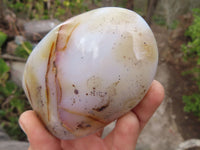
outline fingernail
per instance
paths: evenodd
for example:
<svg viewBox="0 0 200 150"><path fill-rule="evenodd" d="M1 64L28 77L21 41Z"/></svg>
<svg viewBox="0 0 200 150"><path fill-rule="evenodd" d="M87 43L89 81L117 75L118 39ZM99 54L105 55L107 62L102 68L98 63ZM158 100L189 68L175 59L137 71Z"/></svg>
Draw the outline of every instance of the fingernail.
<svg viewBox="0 0 200 150"><path fill-rule="evenodd" d="M19 119L19 125L23 132L26 134L26 130L24 125L22 121Z"/></svg>

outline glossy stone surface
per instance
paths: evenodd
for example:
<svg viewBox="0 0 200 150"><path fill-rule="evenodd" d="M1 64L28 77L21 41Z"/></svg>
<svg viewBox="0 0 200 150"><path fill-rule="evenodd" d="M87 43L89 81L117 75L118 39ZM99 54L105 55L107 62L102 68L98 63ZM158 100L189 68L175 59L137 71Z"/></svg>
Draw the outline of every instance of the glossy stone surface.
<svg viewBox="0 0 200 150"><path fill-rule="evenodd" d="M134 107L144 96L148 90L153 79L156 71L158 60L158 54L157 45L152 31L143 19L139 15L132 11L122 8L108 7L106 8L100 8L80 15L72 18L54 28L35 48L29 58L26 64L23 79L23 87L31 105L52 134L62 139L72 139L85 136L95 132L114 120L120 117Z"/></svg>

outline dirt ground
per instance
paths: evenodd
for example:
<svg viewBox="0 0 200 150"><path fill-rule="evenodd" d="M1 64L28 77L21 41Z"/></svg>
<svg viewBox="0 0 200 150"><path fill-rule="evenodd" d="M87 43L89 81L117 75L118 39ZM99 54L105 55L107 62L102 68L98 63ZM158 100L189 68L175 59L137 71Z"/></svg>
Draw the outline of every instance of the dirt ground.
<svg viewBox="0 0 200 150"><path fill-rule="evenodd" d="M194 91L196 87L195 87L193 82L190 76L182 76L181 73L185 70L190 67L182 61L183 56L182 55L180 48L180 46L184 41L185 40L183 36L184 34L184 29L178 28L173 31L170 31L165 28L167 27L162 27L155 24L151 27L154 33L157 40L159 50L160 54L160 63L166 63L169 68L170 71L171 69L170 75L173 82L170 82L170 84L168 88L168 94L169 92L171 99L172 97L172 104L168 107L172 107L172 112L179 131L184 139L185 140L193 138L200 138L200 120L195 116L191 113L187 113L183 111L184 105L182 101L182 97L185 93L185 95L189 94Z"/></svg>

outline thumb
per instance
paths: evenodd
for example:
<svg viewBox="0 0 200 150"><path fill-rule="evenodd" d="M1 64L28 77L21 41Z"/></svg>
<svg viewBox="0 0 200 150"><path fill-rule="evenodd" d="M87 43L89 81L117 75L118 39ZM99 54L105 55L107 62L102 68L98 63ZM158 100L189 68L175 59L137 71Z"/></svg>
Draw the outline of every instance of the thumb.
<svg viewBox="0 0 200 150"><path fill-rule="evenodd" d="M33 111L26 111L20 116L19 121L20 126L22 129L26 134L30 143L31 150L39 150L37 149L44 150L57 150L61 149L60 146L60 141L52 135L47 131L42 123L38 118L35 112Z"/></svg>

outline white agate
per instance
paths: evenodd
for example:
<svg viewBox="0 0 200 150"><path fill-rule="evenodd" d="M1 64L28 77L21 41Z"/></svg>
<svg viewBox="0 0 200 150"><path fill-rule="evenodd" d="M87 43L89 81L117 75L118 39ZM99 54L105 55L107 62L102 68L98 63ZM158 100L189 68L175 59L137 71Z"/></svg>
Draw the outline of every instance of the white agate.
<svg viewBox="0 0 200 150"><path fill-rule="evenodd" d="M132 11L122 8L108 7L93 10L72 18L54 28L35 48L28 59L25 69L23 79L23 86L30 103L33 108L52 134L61 139L72 139L85 136L95 132L121 116L137 105L147 92L154 77L156 71L158 60L158 54L157 45L153 34L150 28L144 20L139 15Z"/></svg>

